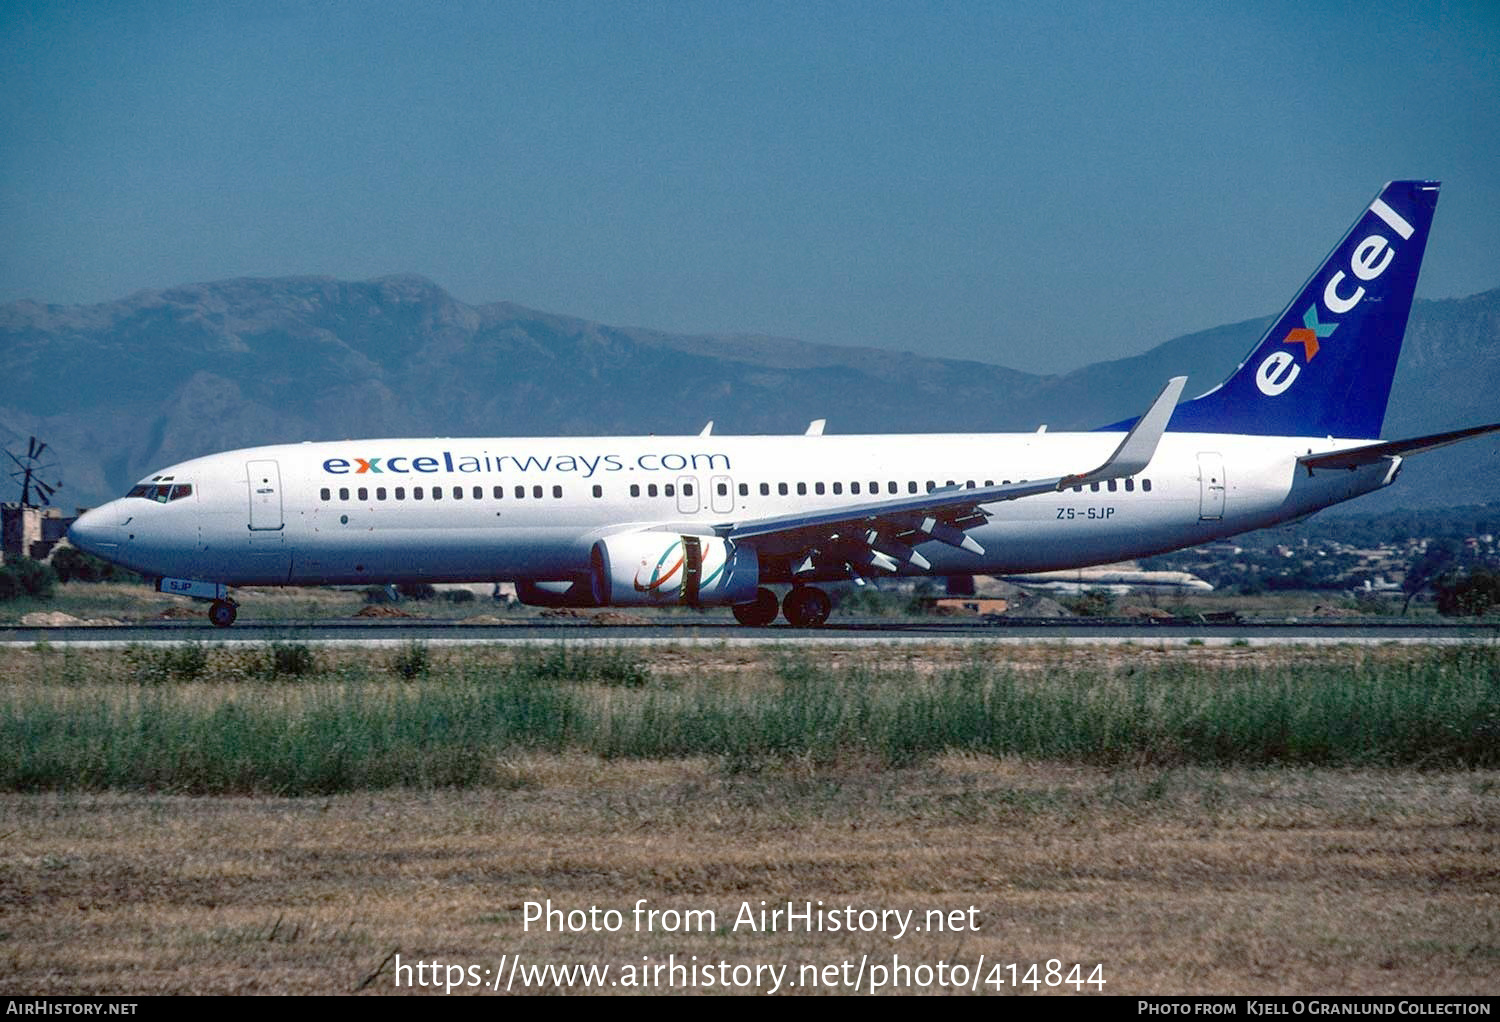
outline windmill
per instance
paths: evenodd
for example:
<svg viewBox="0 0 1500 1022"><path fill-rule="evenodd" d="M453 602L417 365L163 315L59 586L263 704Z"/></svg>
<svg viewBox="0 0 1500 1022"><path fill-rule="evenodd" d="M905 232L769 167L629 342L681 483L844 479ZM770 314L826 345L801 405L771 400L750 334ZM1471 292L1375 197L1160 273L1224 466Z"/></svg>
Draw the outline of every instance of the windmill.
<svg viewBox="0 0 1500 1022"><path fill-rule="evenodd" d="M32 436L29 440L26 454L22 457L7 449L4 454L15 467L9 473L12 480L21 483L21 507L33 507L51 504L51 498L62 485L61 481L51 483L44 481L44 477L51 478L51 474L57 467L56 462L43 462L43 453L49 445Z"/></svg>

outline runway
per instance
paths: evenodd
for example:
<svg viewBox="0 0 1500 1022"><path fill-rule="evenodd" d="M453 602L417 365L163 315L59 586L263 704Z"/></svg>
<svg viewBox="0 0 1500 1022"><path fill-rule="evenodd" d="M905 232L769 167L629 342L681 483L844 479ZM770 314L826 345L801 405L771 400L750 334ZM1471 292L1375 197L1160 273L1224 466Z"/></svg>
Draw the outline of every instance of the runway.
<svg viewBox="0 0 1500 1022"><path fill-rule="evenodd" d="M584 642L595 644L765 645L769 644L834 645L952 643L1217 645L1376 644L1449 644L1500 641L1500 625L1353 621L1209 622L1144 623L1114 620L1050 619L996 623L977 620L905 621L850 619L807 630L783 625L754 629L729 621L668 618L652 623L599 623L587 618L526 618L503 624L467 624L462 621L413 620L243 622L224 630L199 621L166 621L116 626L0 627L0 645L45 644L94 647L176 643L257 644L279 641L382 647L417 641L443 645Z"/></svg>

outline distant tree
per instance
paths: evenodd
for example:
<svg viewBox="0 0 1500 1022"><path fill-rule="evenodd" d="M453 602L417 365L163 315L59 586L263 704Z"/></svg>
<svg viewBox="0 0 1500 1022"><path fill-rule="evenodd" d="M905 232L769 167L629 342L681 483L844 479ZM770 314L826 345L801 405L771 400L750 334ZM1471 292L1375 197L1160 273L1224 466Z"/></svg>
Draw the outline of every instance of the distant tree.
<svg viewBox="0 0 1500 1022"><path fill-rule="evenodd" d="M64 583L72 581L87 582L115 581L120 582L138 582L142 579L134 573L89 554L74 547L65 545L54 550L50 559L51 565L59 580Z"/></svg>
<svg viewBox="0 0 1500 1022"><path fill-rule="evenodd" d="M1065 606L1079 616L1090 617L1108 617L1114 613L1116 602L1114 595L1108 590L1095 588L1086 590L1076 598L1064 602Z"/></svg>
<svg viewBox="0 0 1500 1022"><path fill-rule="evenodd" d="M1439 613L1448 616L1482 616L1492 609L1500 607L1500 575L1482 567L1466 573L1454 572L1445 575L1434 583Z"/></svg>
<svg viewBox="0 0 1500 1022"><path fill-rule="evenodd" d="M0 571L9 580L0 580L0 599L16 598L23 595L43 599L50 598L58 577L48 565L30 558L19 557L7 557Z"/></svg>
<svg viewBox="0 0 1500 1022"><path fill-rule="evenodd" d="M1452 565L1457 556L1457 546L1451 539L1430 540L1424 551L1416 557L1407 569L1402 588L1405 597L1402 608L1402 615L1406 614L1412 599Z"/></svg>

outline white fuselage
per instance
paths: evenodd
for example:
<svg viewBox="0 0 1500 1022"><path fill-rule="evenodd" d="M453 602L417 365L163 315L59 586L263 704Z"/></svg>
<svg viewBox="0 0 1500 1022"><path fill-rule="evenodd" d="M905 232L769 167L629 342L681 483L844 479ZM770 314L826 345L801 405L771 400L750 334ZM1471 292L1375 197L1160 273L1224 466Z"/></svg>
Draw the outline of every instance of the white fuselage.
<svg viewBox="0 0 1500 1022"><path fill-rule="evenodd" d="M72 532L78 545L145 574L225 583L291 585L577 579L587 574L591 546L603 536L646 529L704 534L729 523L887 499L946 485L975 486L1049 477L1099 464L1121 440L1119 432L946 435L452 439L349 441L270 446L229 452L183 462L141 482L158 487L157 495L119 498L83 516ZM919 545L932 574L1022 573L1095 565L1156 553L1286 521L1379 488L1394 479L1399 458L1350 470L1308 472L1296 458L1361 445L1369 441L1166 433L1147 469L1133 478L985 505L990 521L969 532L985 551L982 556L935 540ZM764 566L797 553L769 539L755 542ZM185 484L192 493L172 500L160 487Z"/></svg>

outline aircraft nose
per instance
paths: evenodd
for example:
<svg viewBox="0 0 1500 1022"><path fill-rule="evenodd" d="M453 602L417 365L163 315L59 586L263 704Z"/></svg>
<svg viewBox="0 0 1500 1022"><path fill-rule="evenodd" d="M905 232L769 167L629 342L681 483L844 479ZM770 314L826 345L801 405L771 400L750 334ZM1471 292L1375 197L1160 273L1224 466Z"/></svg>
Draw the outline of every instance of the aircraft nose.
<svg viewBox="0 0 1500 1022"><path fill-rule="evenodd" d="M117 510L112 502L101 507L84 513L69 528L68 537L72 545L88 553L107 558L118 550L120 545L120 530Z"/></svg>

